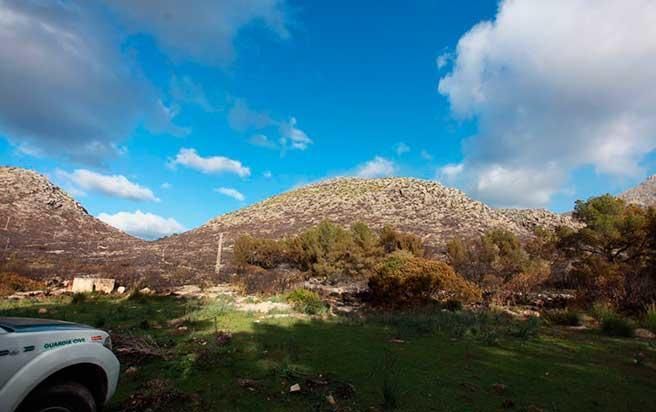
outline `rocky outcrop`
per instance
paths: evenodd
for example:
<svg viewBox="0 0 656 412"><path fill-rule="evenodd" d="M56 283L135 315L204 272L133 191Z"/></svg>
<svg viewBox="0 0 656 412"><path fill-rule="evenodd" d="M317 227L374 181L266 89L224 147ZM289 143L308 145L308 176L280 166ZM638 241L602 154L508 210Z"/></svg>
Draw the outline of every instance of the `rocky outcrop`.
<svg viewBox="0 0 656 412"><path fill-rule="evenodd" d="M582 225L571 217L571 215L563 214L559 214L543 209L498 209L498 211L519 226L531 232L540 227L548 229L554 229L559 226L574 227L579 227Z"/></svg>
<svg viewBox="0 0 656 412"><path fill-rule="evenodd" d="M626 201L626 202L636 204L642 206L656 206L656 175L653 175L637 186L624 192L618 196Z"/></svg>

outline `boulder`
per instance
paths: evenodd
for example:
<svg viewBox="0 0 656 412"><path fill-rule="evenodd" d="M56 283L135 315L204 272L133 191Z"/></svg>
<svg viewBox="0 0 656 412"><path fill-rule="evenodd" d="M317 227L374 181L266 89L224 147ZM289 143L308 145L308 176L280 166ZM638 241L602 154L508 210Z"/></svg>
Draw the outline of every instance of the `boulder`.
<svg viewBox="0 0 656 412"><path fill-rule="evenodd" d="M647 329L641 328L637 328L639 329L635 329L634 333L635 337L643 339L654 339L656 338L656 334Z"/></svg>

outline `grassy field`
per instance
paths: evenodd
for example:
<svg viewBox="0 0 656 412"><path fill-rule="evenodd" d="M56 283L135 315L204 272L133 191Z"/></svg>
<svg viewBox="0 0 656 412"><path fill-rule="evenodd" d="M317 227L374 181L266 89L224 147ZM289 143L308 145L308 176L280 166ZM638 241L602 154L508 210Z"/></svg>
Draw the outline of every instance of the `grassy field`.
<svg viewBox="0 0 656 412"><path fill-rule="evenodd" d="M228 298L206 301L162 297L116 298L90 296L72 303L70 297L34 302L0 302L0 315L50 317L91 324L111 331L118 347L134 341L144 343L154 354L121 356L123 371L118 391L109 411L279 411L494 411L498 410L537 411L656 411L656 348L654 344L633 339L607 338L594 331L575 331L534 321L516 322L497 315L477 315L466 312L423 311L412 313L380 314L364 319L313 319L292 314L263 315L236 311ZM290 386L300 384L300 392L290 392ZM48 313L38 314L43 307Z"/></svg>

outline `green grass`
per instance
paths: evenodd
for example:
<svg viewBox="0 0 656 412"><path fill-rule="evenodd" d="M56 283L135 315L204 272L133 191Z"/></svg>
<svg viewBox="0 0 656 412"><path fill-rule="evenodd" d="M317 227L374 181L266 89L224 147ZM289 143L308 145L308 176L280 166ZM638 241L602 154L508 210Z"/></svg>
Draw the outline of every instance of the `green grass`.
<svg viewBox="0 0 656 412"><path fill-rule="evenodd" d="M134 301L90 295L82 302L72 305L67 297L44 302L0 302L0 316L44 316L98 325L118 335L148 336L169 354L166 359L154 359L138 364L135 374L122 374L119 389L109 410L115 412L127 407L130 396L143 392L141 396L173 394L151 409L162 411L335 411L326 398L332 396L340 411L502 411L504 401L512 400L518 412L535 406L547 411L585 411L656 410L656 347L638 340L606 337L597 332L568 330L534 321L516 322L495 314L474 314L466 311L444 312L439 310L381 314L360 320L275 318L235 311L230 300L201 302L161 297L144 297ZM228 343L216 344L215 330L230 332L233 338ZM491 389L493 384L504 384L507 389L500 394ZM289 387L297 383L301 385L300 393L289 393ZM165 390L156 390L158 382L169 382ZM638 352L643 358L638 365L633 360ZM38 315L39 307L48 309L46 315ZM173 327L167 321L180 319ZM181 323L187 330L177 330ZM133 364L124 362L123 369Z"/></svg>

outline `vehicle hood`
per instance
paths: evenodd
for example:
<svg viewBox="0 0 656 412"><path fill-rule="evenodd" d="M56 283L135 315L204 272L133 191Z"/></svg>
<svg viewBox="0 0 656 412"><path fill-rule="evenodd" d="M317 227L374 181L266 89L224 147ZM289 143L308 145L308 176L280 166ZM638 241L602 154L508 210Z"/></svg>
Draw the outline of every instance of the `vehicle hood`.
<svg viewBox="0 0 656 412"><path fill-rule="evenodd" d="M57 320L33 318L9 317L0 317L0 327L1 327L10 332L17 332L15 333L64 330L91 329L93 328L91 326L75 323Z"/></svg>

